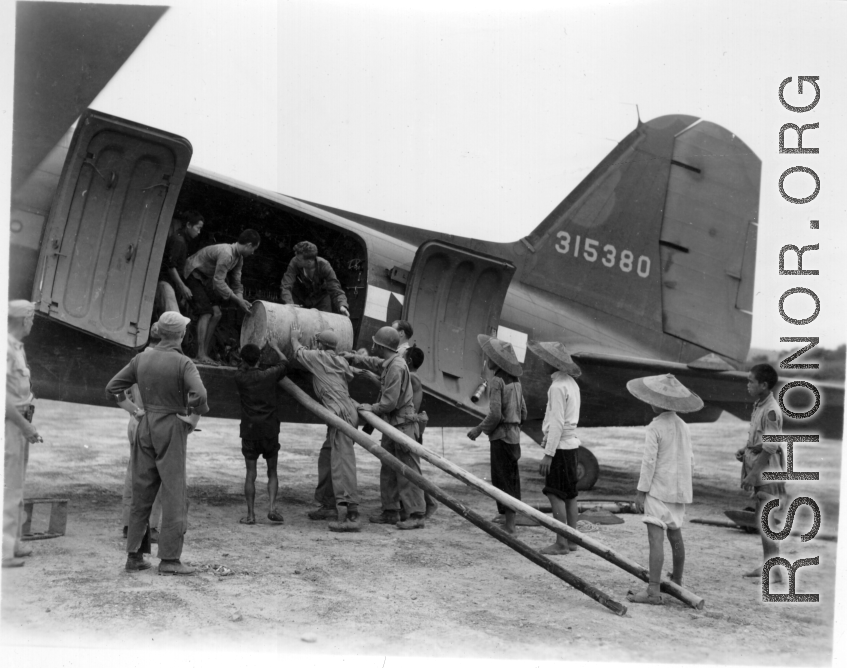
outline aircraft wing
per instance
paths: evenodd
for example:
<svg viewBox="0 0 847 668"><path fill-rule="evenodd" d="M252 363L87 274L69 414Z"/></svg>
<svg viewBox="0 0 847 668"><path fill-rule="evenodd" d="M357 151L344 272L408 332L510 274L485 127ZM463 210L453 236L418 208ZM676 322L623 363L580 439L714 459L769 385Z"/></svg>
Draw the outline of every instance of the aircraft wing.
<svg viewBox="0 0 847 668"><path fill-rule="evenodd" d="M746 390L747 372L734 370L720 371L697 368L691 365L658 360L599 353L576 353L572 355L583 371L580 382L584 395L595 396L601 407L607 411L607 419L618 413L623 420L611 420L616 424L646 424L652 417L651 409L633 398L626 389L626 381L643 376L670 373L703 399L706 405L700 412L684 415L687 422L708 422L717 418L722 409L743 420L749 419L752 401ZM831 382L815 381L811 383L820 391L821 405L815 415L805 420L794 420L786 416L784 424L788 432L818 433L827 438L841 438L843 427L844 385ZM786 407L797 412L807 411L812 407L814 399L807 390L792 390L799 396L796 400L789 394L785 396ZM584 418L590 419L591 408L583 407L580 424L585 422ZM777 395L784 384L796 379L783 377L775 389ZM803 402L802 406L794 405L796 401ZM642 415L638 419L639 405Z"/></svg>
<svg viewBox="0 0 847 668"><path fill-rule="evenodd" d="M12 192L17 189L106 85L143 40L168 8L162 6L115 5L47 2L18 2L16 9L16 28Z"/></svg>

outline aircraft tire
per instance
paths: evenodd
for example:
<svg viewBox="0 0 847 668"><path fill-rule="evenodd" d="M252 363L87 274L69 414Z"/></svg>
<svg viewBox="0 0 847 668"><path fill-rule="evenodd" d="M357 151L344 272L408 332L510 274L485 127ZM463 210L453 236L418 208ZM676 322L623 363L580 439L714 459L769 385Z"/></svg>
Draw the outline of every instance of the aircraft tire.
<svg viewBox="0 0 847 668"><path fill-rule="evenodd" d="M583 446L579 446L578 451L578 475L577 490L584 491L592 489L599 477L599 464L592 452Z"/></svg>

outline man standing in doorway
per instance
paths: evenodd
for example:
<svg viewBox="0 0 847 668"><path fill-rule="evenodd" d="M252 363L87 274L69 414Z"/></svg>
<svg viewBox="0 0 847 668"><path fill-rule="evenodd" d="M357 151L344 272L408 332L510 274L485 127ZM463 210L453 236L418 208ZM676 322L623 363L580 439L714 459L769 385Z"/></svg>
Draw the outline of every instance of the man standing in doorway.
<svg viewBox="0 0 847 668"><path fill-rule="evenodd" d="M255 230L247 229L241 233L235 244L217 244L205 247L187 259L183 272L187 286L191 292L195 314L199 316L197 327L198 353L197 362L203 364L216 364L209 355L211 343L218 323L221 317L220 305L231 300L249 316L252 306L244 299L241 278L244 259L254 254L260 243L260 236Z"/></svg>

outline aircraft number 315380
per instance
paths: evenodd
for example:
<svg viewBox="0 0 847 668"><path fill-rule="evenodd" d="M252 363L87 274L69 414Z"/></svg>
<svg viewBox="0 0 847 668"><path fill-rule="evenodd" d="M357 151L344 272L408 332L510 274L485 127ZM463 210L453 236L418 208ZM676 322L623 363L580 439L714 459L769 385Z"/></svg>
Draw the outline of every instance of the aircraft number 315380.
<svg viewBox="0 0 847 668"><path fill-rule="evenodd" d="M580 235L576 235L573 245L571 234L565 231L560 231L556 234L559 240L555 247L556 251L562 254L569 254L572 250L574 257L580 257L580 251L582 243L582 256L585 261L594 262L599 258L604 266L611 268L617 265L622 272L629 273L634 269L640 277L649 277L651 262L649 257L642 255L636 261L633 253L629 250L621 250L619 257L616 247L608 243L598 250L600 241L586 237L583 244Z"/></svg>

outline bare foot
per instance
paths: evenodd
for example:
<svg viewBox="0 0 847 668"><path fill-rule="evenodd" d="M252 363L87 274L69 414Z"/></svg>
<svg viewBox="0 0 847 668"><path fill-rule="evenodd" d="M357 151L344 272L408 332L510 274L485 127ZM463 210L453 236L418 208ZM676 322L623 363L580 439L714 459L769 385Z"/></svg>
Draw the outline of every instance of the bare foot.
<svg viewBox="0 0 847 668"><path fill-rule="evenodd" d="M217 363L208 356L202 357L198 357L194 361L199 364L210 365L217 365Z"/></svg>
<svg viewBox="0 0 847 668"><path fill-rule="evenodd" d="M562 546L557 543L552 544L539 550L540 554L551 555L565 555L570 553L570 549L566 546Z"/></svg>
<svg viewBox="0 0 847 668"><path fill-rule="evenodd" d="M240 518L239 523L251 525L256 524L256 521L255 516L246 516L248 517L244 517Z"/></svg>
<svg viewBox="0 0 847 668"><path fill-rule="evenodd" d="M770 573L770 578L771 582L776 583L781 583L784 581L783 576L781 572L777 570L772 570ZM762 572L762 568L760 567L749 572L744 574L744 578L761 578Z"/></svg>
<svg viewBox="0 0 847 668"><path fill-rule="evenodd" d="M569 550L570 552L574 552L578 550L579 548L579 546L573 543L569 543Z"/></svg>

